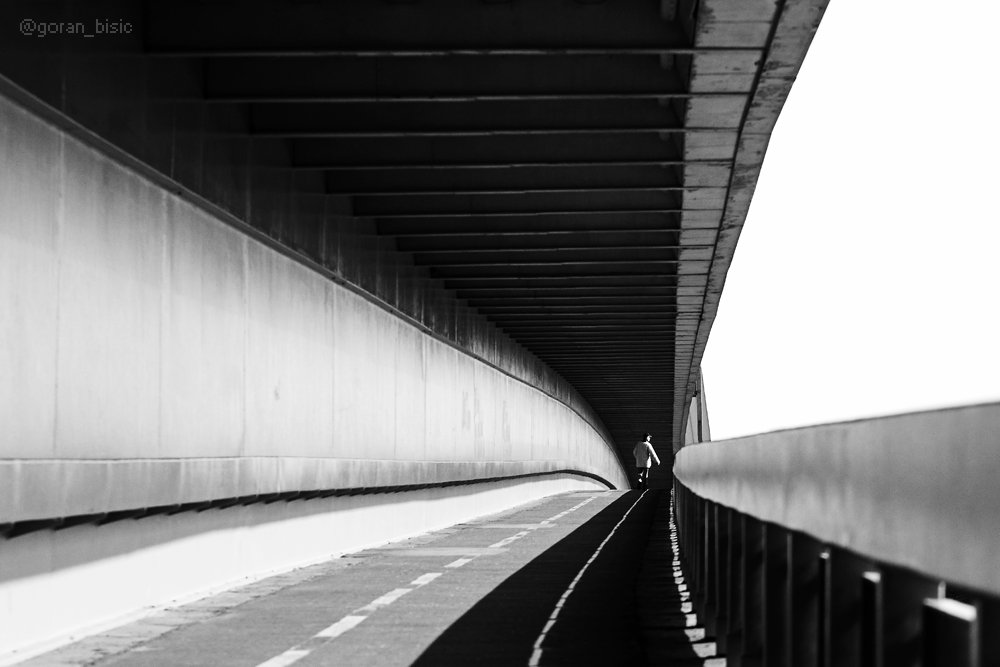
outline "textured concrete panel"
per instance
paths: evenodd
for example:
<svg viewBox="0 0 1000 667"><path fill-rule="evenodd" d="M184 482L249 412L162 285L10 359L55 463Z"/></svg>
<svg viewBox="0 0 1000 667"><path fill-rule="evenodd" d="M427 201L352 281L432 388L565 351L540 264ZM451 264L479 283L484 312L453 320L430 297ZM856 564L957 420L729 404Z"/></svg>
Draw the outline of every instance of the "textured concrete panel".
<svg viewBox="0 0 1000 667"><path fill-rule="evenodd" d="M60 232L59 322L56 451L62 457L125 457L156 452L159 446L159 394L162 273L166 219L165 194L139 177L73 141L64 142L64 178L65 216Z"/></svg>
<svg viewBox="0 0 1000 667"><path fill-rule="evenodd" d="M423 459L428 454L427 442L426 409L427 394L426 375L426 362L424 356L424 335L410 327L400 325L395 366L395 385L394 389L395 417L393 439L396 444L395 458Z"/></svg>
<svg viewBox="0 0 1000 667"><path fill-rule="evenodd" d="M0 455L10 457L51 456L54 446L56 363L58 252L58 222L62 207L60 192L62 139L26 112L0 97L0 201L4 203L0 216L0 342L0 434Z"/></svg>
<svg viewBox="0 0 1000 667"><path fill-rule="evenodd" d="M164 322L162 335L161 434L163 443L170 443L169 456L236 456L242 451L245 416L244 375L247 318L245 298L247 288L245 258L247 240L233 235L228 228L193 206L170 199L168 203L167 256L165 265Z"/></svg>
<svg viewBox="0 0 1000 667"><path fill-rule="evenodd" d="M371 343L369 332L374 330L375 312L367 306L362 298L352 293L338 292L335 299L335 327L337 339L334 363L334 422L335 426L334 451L336 456L353 458L371 455L367 449L366 434L373 433L375 419L370 406L377 406L380 399L376 384L371 376L378 363L377 350Z"/></svg>
<svg viewBox="0 0 1000 667"><path fill-rule="evenodd" d="M453 398L458 389L458 351L451 347L442 345L426 336L423 341L423 350L425 357L426 379L425 390L425 424L426 450L432 459L457 460L461 458L458 442L458 433L461 421L461 405Z"/></svg>
<svg viewBox="0 0 1000 667"><path fill-rule="evenodd" d="M2 232L19 251L4 268L14 289L4 291L4 329L18 355L0 357L31 403L4 421L0 466L5 511L0 523L76 516L292 491L443 483L572 469L602 477L618 487L627 483L609 442L568 404L462 350L384 307L210 216L141 175L9 105L4 144L27 176L6 169L0 181L6 191L18 191ZM439 299L432 315L495 361L515 370L523 353L504 341L495 329L458 316L454 301ZM561 383L540 365L523 364L548 389ZM264 217L285 224L290 213L279 206ZM579 400L572 392L556 392L565 402Z"/></svg>
<svg viewBox="0 0 1000 667"><path fill-rule="evenodd" d="M331 454L333 437L333 402L332 369L334 361L334 329L328 301L329 283L321 277L304 269L290 260L256 244L247 244L248 285L247 304L248 321L246 373L247 411L245 445L245 454L278 456L290 454L319 456Z"/></svg>
<svg viewBox="0 0 1000 667"><path fill-rule="evenodd" d="M401 333L401 324L397 318L382 309L374 310L373 327L367 331L367 344L374 344L374 363L368 367L368 382L374 382L377 398L375 402L365 407L366 413L369 417L365 425L366 457L382 459L397 459L396 426L395 421L397 397L396 392L396 367L399 354L398 345Z"/></svg>

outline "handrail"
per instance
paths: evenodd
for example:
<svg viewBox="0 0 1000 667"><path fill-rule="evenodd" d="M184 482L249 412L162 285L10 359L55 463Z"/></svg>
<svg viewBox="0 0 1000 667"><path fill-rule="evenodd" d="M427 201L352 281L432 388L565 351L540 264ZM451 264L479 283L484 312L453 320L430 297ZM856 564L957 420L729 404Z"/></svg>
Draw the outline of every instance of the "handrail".
<svg viewBox="0 0 1000 667"><path fill-rule="evenodd" d="M674 472L678 481L698 496L756 518L810 535L819 541L944 580L1000 595L1000 444L1000 403L995 403L809 427L685 447L676 456Z"/></svg>

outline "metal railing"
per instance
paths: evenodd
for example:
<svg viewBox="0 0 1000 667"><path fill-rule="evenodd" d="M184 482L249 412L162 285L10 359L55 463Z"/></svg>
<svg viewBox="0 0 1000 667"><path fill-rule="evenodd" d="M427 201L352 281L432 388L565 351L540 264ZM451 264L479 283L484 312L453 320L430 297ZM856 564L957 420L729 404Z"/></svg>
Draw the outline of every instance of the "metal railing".
<svg viewBox="0 0 1000 667"><path fill-rule="evenodd" d="M1000 664L1000 449L1000 405L993 404L813 427L682 448L675 462L675 501L680 543L697 613L731 665L849 667L990 667Z"/></svg>

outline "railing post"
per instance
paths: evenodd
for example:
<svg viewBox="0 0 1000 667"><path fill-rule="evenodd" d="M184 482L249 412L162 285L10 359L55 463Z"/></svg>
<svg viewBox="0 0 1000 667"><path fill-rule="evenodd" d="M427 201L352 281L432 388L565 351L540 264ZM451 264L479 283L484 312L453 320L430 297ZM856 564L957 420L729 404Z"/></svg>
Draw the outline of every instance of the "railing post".
<svg viewBox="0 0 1000 667"><path fill-rule="evenodd" d="M792 533L791 539L790 584L791 593L789 614L791 621L791 665L798 667L816 667L819 663L819 652L821 613L820 605L822 592L820 572L820 558L824 550L822 544L813 539L798 533Z"/></svg>
<svg viewBox="0 0 1000 667"><path fill-rule="evenodd" d="M705 557L706 519L705 501L700 497L695 497L692 506L692 533L690 558L691 574L691 600L696 612L701 615L704 611L703 602L704 565Z"/></svg>
<svg viewBox="0 0 1000 667"><path fill-rule="evenodd" d="M872 569L871 563L841 549L832 549L827 563L829 594L827 606L828 616L825 624L827 628L827 641L824 649L828 667L856 667L864 663L861 656L862 636L861 630L865 612L862 596L864 586L863 577L865 572Z"/></svg>
<svg viewBox="0 0 1000 667"><path fill-rule="evenodd" d="M1000 598L993 596L985 596L976 591L968 590L961 586L948 585L947 590L949 597L973 606L976 614L976 641L977 649L974 664L978 667L991 667L1000 664L1000 632L996 631L1000 626Z"/></svg>
<svg viewBox="0 0 1000 667"><path fill-rule="evenodd" d="M764 570L764 615L765 625L763 655L763 664L767 667L792 667L790 662L791 642L791 626L789 617L790 605L790 583L791 579L789 569L791 538L787 531L775 524L764 524L766 546Z"/></svg>
<svg viewBox="0 0 1000 667"><path fill-rule="evenodd" d="M937 582L894 567L882 569L882 667L919 667L920 663L923 600L937 595Z"/></svg>
<svg viewBox="0 0 1000 667"><path fill-rule="evenodd" d="M1000 632L981 632L979 636L980 652L979 667L989 667L995 665L1000 665ZM976 603L978 624L980 628L1000 628L1000 601L996 598L981 599Z"/></svg>
<svg viewBox="0 0 1000 667"><path fill-rule="evenodd" d="M730 626L730 614L729 607L731 580L732 541L731 536L731 518L732 514L729 509L720 505L716 505L716 566L715 619L715 633L717 646L722 653L727 652L727 639Z"/></svg>
<svg viewBox="0 0 1000 667"><path fill-rule="evenodd" d="M727 664L731 667L740 667L744 664L742 660L743 646L743 631L745 623L746 569L745 563L747 550L746 524L750 519L747 515L730 510L730 555L729 565L728 628L725 641L725 652L727 656Z"/></svg>
<svg viewBox="0 0 1000 667"><path fill-rule="evenodd" d="M861 667L882 667L883 639L882 633L883 621L883 589L881 572L873 569L865 571L862 576L862 616L861 639Z"/></svg>
<svg viewBox="0 0 1000 667"><path fill-rule="evenodd" d="M716 627L716 616L717 608L716 603L718 583L717 572L718 552L716 503L705 501L705 530L704 557L702 561L703 574L700 591L701 609L699 614L703 619L707 635L715 635Z"/></svg>
<svg viewBox="0 0 1000 667"><path fill-rule="evenodd" d="M741 657L737 667L758 667L762 666L766 627L765 614L765 554L766 548L764 524L758 520L745 515L744 520L744 540L743 575L744 587L742 599L742 634Z"/></svg>
<svg viewBox="0 0 1000 667"><path fill-rule="evenodd" d="M923 626L922 653L922 667L979 667L979 630L977 610L974 606L947 598L926 599L923 606L922 622Z"/></svg>
<svg viewBox="0 0 1000 667"><path fill-rule="evenodd" d="M819 556L818 584L819 588L819 619L817 653L817 667L831 667L832 660L831 655L832 627L832 550L826 547Z"/></svg>

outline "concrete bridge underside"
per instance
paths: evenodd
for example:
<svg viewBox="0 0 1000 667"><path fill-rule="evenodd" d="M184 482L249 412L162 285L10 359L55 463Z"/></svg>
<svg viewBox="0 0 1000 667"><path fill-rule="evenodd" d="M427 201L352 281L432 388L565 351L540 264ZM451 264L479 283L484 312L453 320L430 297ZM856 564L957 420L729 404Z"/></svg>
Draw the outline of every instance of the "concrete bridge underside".
<svg viewBox="0 0 1000 667"><path fill-rule="evenodd" d="M700 385L699 364L772 128L823 11L824 0L555 2L188 2L107 0L97 8L69 1L3 3L0 28L0 337L0 484L3 623L19 630L0 652L43 641L137 607L403 534L426 530L558 491L630 486L632 445L643 430L656 435L664 482ZM92 596L121 572L140 583L164 557L201 563L201 572L163 580L134 596L54 618L44 604L49 587ZM237 531L239 543L221 548L217 536Z"/></svg>

